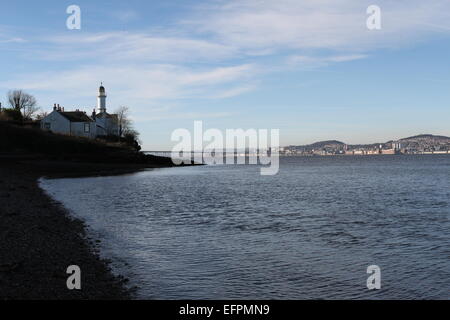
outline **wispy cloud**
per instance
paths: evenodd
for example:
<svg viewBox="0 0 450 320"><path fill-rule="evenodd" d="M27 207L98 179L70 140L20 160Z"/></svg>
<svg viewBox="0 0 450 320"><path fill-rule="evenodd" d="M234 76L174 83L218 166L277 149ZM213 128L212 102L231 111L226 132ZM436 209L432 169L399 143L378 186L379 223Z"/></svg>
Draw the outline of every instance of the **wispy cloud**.
<svg viewBox="0 0 450 320"><path fill-rule="evenodd" d="M152 121L166 120L181 119L188 120L203 119L209 119L224 118L234 116L236 116L236 113L226 112L172 112L164 114L149 116L139 117L132 119L137 123Z"/></svg>
<svg viewBox="0 0 450 320"><path fill-rule="evenodd" d="M245 49L249 53L257 49L264 50L268 52L279 52L286 49L302 49L355 50L368 50L387 47L395 47L402 43L414 41L427 33L432 32L431 28L424 28L425 24L448 25L450 3L446 0L425 1L415 0L405 0L393 1L380 0L375 3L382 8L383 29L376 32L370 32L366 27L366 8L370 5L374 4L372 0L323 0L309 1L287 0L268 1L252 0L231 0L227 1L218 1L208 6L199 7L197 16L184 21L185 24L225 44Z"/></svg>
<svg viewBox="0 0 450 320"><path fill-rule="evenodd" d="M363 59L368 57L364 54L351 54L349 55L345 55L323 56L309 56L299 55L291 56L287 59L289 64L298 66L315 67L321 67L326 66L332 63L348 62Z"/></svg>
<svg viewBox="0 0 450 320"><path fill-rule="evenodd" d="M0 26L0 43L4 43L8 44L15 43L26 43L27 41L26 39L22 37L17 35L11 28L12 27L8 27L1 25Z"/></svg>
<svg viewBox="0 0 450 320"><path fill-rule="evenodd" d="M19 38L15 37L17 38L1 39L0 37L0 43L23 43L27 42L26 40L22 38Z"/></svg>
<svg viewBox="0 0 450 320"><path fill-rule="evenodd" d="M251 84L253 85L246 85L230 88L232 89L224 89L217 93L212 95L211 97L217 99L222 99L235 97L241 95L245 93L250 92L256 89L256 85Z"/></svg>
<svg viewBox="0 0 450 320"><path fill-rule="evenodd" d="M157 100L171 100L193 98L210 98L210 92L218 91L225 84L244 82L250 79L257 71L253 65L241 65L208 69L198 69L169 65L161 65L152 64L148 65L130 65L117 67L92 65L81 68L59 72L46 72L22 76L17 79L0 82L0 88L14 88L18 87L29 90L63 94L69 99L73 97L92 97L94 93L92 88L96 88L100 80L104 81L110 92L114 92L114 100L119 104L123 103L136 105L136 109L145 108L149 104Z"/></svg>
<svg viewBox="0 0 450 320"><path fill-rule="evenodd" d="M235 64L246 59L252 59L256 65L259 58L284 55L286 59L279 59L271 63L299 61L302 66L310 62L312 66L322 65L364 58L374 50L389 47L396 47L419 40L425 35L438 31L447 32L450 8L450 2L446 0L436 0L428 3L419 0L377 1L382 9L382 29L375 32L369 31L366 27L366 8L374 1L364 0L356 2L352 0L322 0L310 1L288 0L265 1L257 0L227 0L200 4L179 21L174 22L168 27L154 27L138 31L123 31L70 33L48 36L39 39L39 47L35 47L31 58L52 61L101 61L101 63L157 63L164 64L221 63ZM112 12L125 20L137 18L138 13L131 10L120 12ZM322 58L324 51L336 59ZM9 37L6 41L20 41L20 38Z"/></svg>
<svg viewBox="0 0 450 320"><path fill-rule="evenodd" d="M170 34L162 34L158 32L149 31L148 33L113 32L61 35L43 39L44 49L37 52L42 59L53 60L100 59L111 62L135 60L150 62L155 62L174 63L223 61L237 56L237 48L206 40L189 37L182 37Z"/></svg>

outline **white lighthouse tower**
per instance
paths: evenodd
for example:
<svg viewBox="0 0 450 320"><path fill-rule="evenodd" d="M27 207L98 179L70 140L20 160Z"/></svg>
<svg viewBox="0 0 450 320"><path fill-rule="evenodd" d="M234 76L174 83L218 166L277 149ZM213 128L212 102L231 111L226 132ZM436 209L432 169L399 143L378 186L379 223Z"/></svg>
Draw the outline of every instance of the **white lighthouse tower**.
<svg viewBox="0 0 450 320"><path fill-rule="evenodd" d="M99 113L106 113L106 98L107 96L105 90L101 82L101 86L99 88L99 93L97 103L97 108Z"/></svg>

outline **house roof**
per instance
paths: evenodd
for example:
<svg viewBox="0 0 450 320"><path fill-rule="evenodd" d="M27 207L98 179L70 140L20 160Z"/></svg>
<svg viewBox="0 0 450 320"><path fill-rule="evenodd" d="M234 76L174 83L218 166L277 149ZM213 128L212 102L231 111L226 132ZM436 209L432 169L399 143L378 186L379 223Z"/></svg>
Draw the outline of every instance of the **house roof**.
<svg viewBox="0 0 450 320"><path fill-rule="evenodd" d="M81 111L75 111L71 112L58 112L67 119L72 122L92 122L93 120L83 112Z"/></svg>

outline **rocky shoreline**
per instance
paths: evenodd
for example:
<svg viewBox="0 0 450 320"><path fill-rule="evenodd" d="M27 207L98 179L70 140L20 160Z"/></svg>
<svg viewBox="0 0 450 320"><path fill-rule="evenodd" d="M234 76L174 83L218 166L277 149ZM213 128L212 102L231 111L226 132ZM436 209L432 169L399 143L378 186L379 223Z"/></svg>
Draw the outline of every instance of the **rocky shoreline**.
<svg viewBox="0 0 450 320"><path fill-rule="evenodd" d="M38 179L42 177L65 177L111 175L135 172L146 168L167 166L158 164L109 164L48 161L31 157L0 157L0 300L16 300L29 299L33 300L74 299L133 299L133 290L126 287L127 279L113 275L107 261L101 259L96 249L95 240L87 238L83 221L72 218L64 207L50 198L38 185ZM65 284L69 275L65 272L70 265L78 265L81 269L82 290L69 290Z"/></svg>

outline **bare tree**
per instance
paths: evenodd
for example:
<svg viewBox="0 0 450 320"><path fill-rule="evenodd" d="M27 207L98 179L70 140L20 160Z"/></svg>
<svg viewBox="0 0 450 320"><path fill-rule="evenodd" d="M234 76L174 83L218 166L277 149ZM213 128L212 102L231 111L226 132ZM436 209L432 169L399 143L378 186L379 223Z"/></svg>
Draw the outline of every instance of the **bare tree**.
<svg viewBox="0 0 450 320"><path fill-rule="evenodd" d="M23 116L25 119L29 119L40 109L36 106L37 102L35 97L21 90L8 91L8 99L10 106L16 110L21 111L23 110Z"/></svg>
<svg viewBox="0 0 450 320"><path fill-rule="evenodd" d="M24 119L33 119L33 118L40 109L39 107L33 106L28 106L24 108Z"/></svg>
<svg viewBox="0 0 450 320"><path fill-rule="evenodd" d="M119 137L122 137L132 132L135 133L135 132L132 127L132 122L130 118L129 117L129 108L125 106L120 106L116 111L117 116L117 120L119 128Z"/></svg>
<svg viewBox="0 0 450 320"><path fill-rule="evenodd" d="M38 113L35 118L37 119L35 120L41 120L47 116L48 114L48 112L43 111L39 113Z"/></svg>

